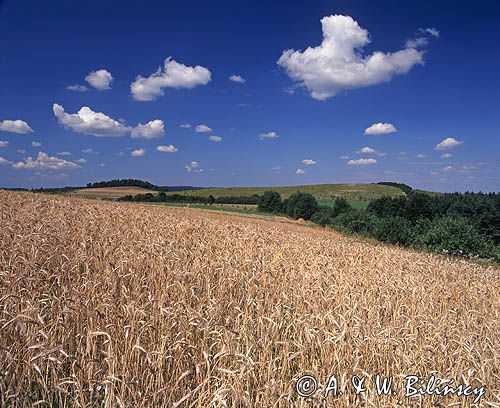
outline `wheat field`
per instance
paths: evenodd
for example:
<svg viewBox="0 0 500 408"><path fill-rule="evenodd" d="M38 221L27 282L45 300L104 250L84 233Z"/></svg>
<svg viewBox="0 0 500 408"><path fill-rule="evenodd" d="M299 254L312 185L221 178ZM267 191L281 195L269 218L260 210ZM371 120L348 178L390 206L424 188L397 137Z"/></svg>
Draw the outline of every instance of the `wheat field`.
<svg viewBox="0 0 500 408"><path fill-rule="evenodd" d="M185 208L149 206L0 191L0 406L159 407L344 407L348 406L389 407L472 406L472 396L428 396L404 398L399 385L396 395L377 396L372 389L358 395L351 392L325 399L319 391L307 400L296 394L296 379L306 373L316 376L321 389L333 373L344 388L352 375L365 376L369 385L376 374L391 376L398 381L408 374L438 377L486 387L480 406L500 407L500 275L499 268L370 242L291 222Z"/></svg>

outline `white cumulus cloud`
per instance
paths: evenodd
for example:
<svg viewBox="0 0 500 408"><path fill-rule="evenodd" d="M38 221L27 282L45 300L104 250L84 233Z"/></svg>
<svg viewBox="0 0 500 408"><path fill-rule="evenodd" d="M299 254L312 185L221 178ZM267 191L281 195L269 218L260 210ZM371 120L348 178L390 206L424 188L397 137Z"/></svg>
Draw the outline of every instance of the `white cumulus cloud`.
<svg viewBox="0 0 500 408"><path fill-rule="evenodd" d="M453 154L449 153L445 153L441 155L441 158L445 159L449 159L453 157Z"/></svg>
<svg viewBox="0 0 500 408"><path fill-rule="evenodd" d="M165 94L163 88L172 88L179 89L181 88L190 89L198 85L206 85L211 79L211 73L207 68L200 66L190 67L176 61L169 57L165 60L163 70L161 67L153 74L148 77L137 76L134 82L131 83L130 87L133 98L139 101L151 101Z"/></svg>
<svg viewBox="0 0 500 408"><path fill-rule="evenodd" d="M181 124L180 127L181 128L191 128L192 126L192 125L188 123L183 123L185 124Z"/></svg>
<svg viewBox="0 0 500 408"><path fill-rule="evenodd" d="M201 172L204 170L202 169L201 169L198 162L196 161L192 161L191 163L185 166L186 170L189 172Z"/></svg>
<svg viewBox="0 0 500 408"><path fill-rule="evenodd" d="M456 140L455 138L449 137L444 139L440 142L440 143L436 145L435 150L445 150L452 149L464 143L463 142L463 141Z"/></svg>
<svg viewBox="0 0 500 408"><path fill-rule="evenodd" d="M360 159L354 160L350 160L346 163L349 165L370 165L378 163L376 159L368 158L362 158Z"/></svg>
<svg viewBox="0 0 500 408"><path fill-rule="evenodd" d="M112 74L105 69L101 69L96 71L92 71L84 78L90 85L99 90L106 90L111 89L111 84L113 80Z"/></svg>
<svg viewBox="0 0 500 408"><path fill-rule="evenodd" d="M262 133L258 135L258 137L260 140L271 139L276 139L280 136L274 131L270 131L268 132Z"/></svg>
<svg viewBox="0 0 500 408"><path fill-rule="evenodd" d="M0 156L0 164L10 164L11 162Z"/></svg>
<svg viewBox="0 0 500 408"><path fill-rule="evenodd" d="M37 141L32 141L31 145L33 146L31 147L39 147L43 144L41 142Z"/></svg>
<svg viewBox="0 0 500 408"><path fill-rule="evenodd" d="M133 157L141 157L145 155L146 151L144 148L142 148L138 149L132 150L131 155Z"/></svg>
<svg viewBox="0 0 500 408"><path fill-rule="evenodd" d="M178 151L178 150L175 146L171 145L160 145L156 147L156 151L162 152L173 153Z"/></svg>
<svg viewBox="0 0 500 408"><path fill-rule="evenodd" d="M302 162L304 165L316 165L317 163L317 162L311 159L306 159L302 160Z"/></svg>
<svg viewBox="0 0 500 408"><path fill-rule="evenodd" d="M382 123L378 122L380 123L375 123L365 129L364 134L367 135L375 135L388 134L397 132L397 130L393 124L389 123Z"/></svg>
<svg viewBox="0 0 500 408"><path fill-rule="evenodd" d="M102 113L94 111L88 107L82 107L77 113L71 114L65 112L64 108L60 105L55 103L53 106L54 115L58 118L59 122L66 128L74 130L75 132L100 137L114 137L121 136L129 132L130 128Z"/></svg>
<svg viewBox="0 0 500 408"><path fill-rule="evenodd" d="M221 142L223 140L222 137L215 135L213 135L208 138L208 139L213 142Z"/></svg>
<svg viewBox="0 0 500 408"><path fill-rule="evenodd" d="M7 147L9 143L8 141L0 141L0 148Z"/></svg>
<svg viewBox="0 0 500 408"><path fill-rule="evenodd" d="M229 80L238 83L242 83L242 84L246 82L246 81L243 77L239 75L234 75L234 74L229 77Z"/></svg>
<svg viewBox="0 0 500 408"><path fill-rule="evenodd" d="M12 167L16 169L45 169L54 170L71 169L75 169L81 167L77 164L57 157L52 156L48 156L48 154L43 152L39 152L37 158L28 157L23 161L18 162L13 164Z"/></svg>
<svg viewBox="0 0 500 408"><path fill-rule="evenodd" d="M323 100L334 96L343 90L359 88L390 81L394 75L407 73L411 68L418 64L422 64L424 52L413 48L406 48L393 53L386 53L377 51L370 55L363 55L362 48L371 42L368 31L360 27L358 23L350 16L332 15L321 18L323 37L321 45L314 47L309 47L303 52L291 49L284 51L277 63L284 68L291 79L306 87L314 99Z"/></svg>
<svg viewBox="0 0 500 408"><path fill-rule="evenodd" d="M22 120L2 120L4 121L0 121L0 131L8 132L12 133L25 134L32 132L33 132L33 130L28 124L28 123Z"/></svg>
<svg viewBox="0 0 500 408"><path fill-rule="evenodd" d="M204 124L200 124L196 126L195 131L199 133L207 133L212 131L212 128Z"/></svg>
<svg viewBox="0 0 500 408"><path fill-rule="evenodd" d="M165 135L164 121L157 119L147 122L149 123L143 124L141 123L132 129L131 134L131 138L142 138L149 139L161 137Z"/></svg>

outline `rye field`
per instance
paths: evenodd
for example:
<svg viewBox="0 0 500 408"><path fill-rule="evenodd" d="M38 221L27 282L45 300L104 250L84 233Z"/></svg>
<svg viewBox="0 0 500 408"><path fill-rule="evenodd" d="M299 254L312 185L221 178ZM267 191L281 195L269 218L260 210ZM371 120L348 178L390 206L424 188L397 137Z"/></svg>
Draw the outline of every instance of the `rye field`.
<svg viewBox="0 0 500 408"><path fill-rule="evenodd" d="M486 388L479 406L498 407L500 403L500 270L494 266L383 245L283 219L211 212L198 209L86 200L80 198L0 191L0 406L85 407L386 407L473 407L473 396L430 396L404 397L400 380L407 375L435 376ZM334 373L344 394L323 398L321 391L307 399L296 394L296 380L304 374L315 375L321 390ZM372 386L376 374L394 377L395 393L379 397ZM348 388L352 375L366 377L367 391L357 395Z"/></svg>

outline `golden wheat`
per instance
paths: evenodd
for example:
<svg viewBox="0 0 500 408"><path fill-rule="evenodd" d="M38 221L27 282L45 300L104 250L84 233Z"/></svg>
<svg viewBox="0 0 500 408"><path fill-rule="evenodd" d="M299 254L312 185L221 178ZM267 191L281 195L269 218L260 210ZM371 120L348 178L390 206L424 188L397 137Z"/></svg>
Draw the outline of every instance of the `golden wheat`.
<svg viewBox="0 0 500 408"><path fill-rule="evenodd" d="M183 208L145 206L0 191L0 404L6 406L124 406L206 407L369 406L470 406L472 397L426 397L377 396L372 389L357 396L350 392L324 400L319 391L310 401L299 397L294 388L296 379L307 372L316 375L322 388L330 375L337 374L340 383L348 384L351 375L367 376L369 382L375 374L392 375L396 380L408 374L431 375L486 386L483 406L500 406L499 268L367 242L329 231L291 223Z"/></svg>

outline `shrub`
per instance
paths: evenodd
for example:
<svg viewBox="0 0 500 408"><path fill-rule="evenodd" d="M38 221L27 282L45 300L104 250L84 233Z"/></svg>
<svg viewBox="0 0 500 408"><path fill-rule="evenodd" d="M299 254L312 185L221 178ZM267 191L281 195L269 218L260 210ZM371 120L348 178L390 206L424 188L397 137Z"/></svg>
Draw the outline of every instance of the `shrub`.
<svg viewBox="0 0 500 408"><path fill-rule="evenodd" d="M311 217L311 221L319 225L324 226L328 225L332 223L334 218L335 218L334 212L332 208L324 206L320 206L318 211Z"/></svg>
<svg viewBox="0 0 500 408"><path fill-rule="evenodd" d="M291 217L297 219L301 218L305 220L309 220L319 209L316 199L313 195L306 193L297 192L291 196L288 200L286 211L286 214Z"/></svg>
<svg viewBox="0 0 500 408"><path fill-rule="evenodd" d="M272 213L280 212L282 206L281 197L279 193L275 191L266 191L260 199L258 206L258 211L265 212L274 212Z"/></svg>
<svg viewBox="0 0 500 408"><path fill-rule="evenodd" d="M342 197L335 199L332 209L333 218L337 216L342 213L347 212L352 210L352 208L346 199Z"/></svg>
<svg viewBox="0 0 500 408"><path fill-rule="evenodd" d="M417 244L429 250L436 252L454 255L459 255L489 257L493 256L494 250L493 245L477 230L475 226L466 219L462 217L446 217L437 220L432 223L428 231L417 238Z"/></svg>
<svg viewBox="0 0 500 408"><path fill-rule="evenodd" d="M333 224L336 228L342 231L350 233L356 233L366 235L372 235L374 230L373 226L377 219L376 217L366 211L360 210L353 210L348 212L345 212L339 215L334 219Z"/></svg>
<svg viewBox="0 0 500 408"><path fill-rule="evenodd" d="M374 226L373 236L378 240L394 244L407 245L411 244L414 237L413 234L413 228L410 222L402 217L394 216L390 217L387 217L376 219Z"/></svg>
<svg viewBox="0 0 500 408"><path fill-rule="evenodd" d="M288 198L282 201L280 210L279 211L280 213L285 214L287 213L287 209L289 200Z"/></svg>

